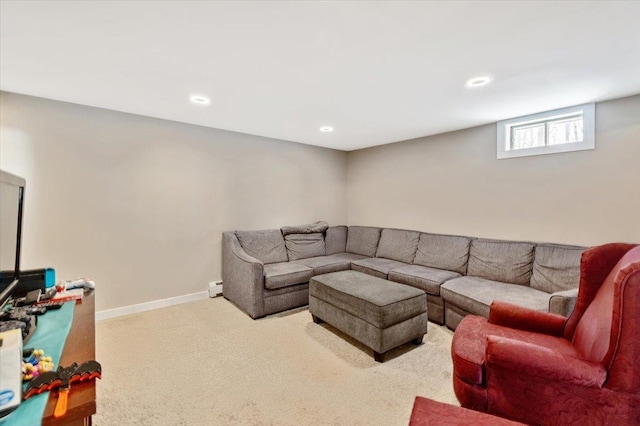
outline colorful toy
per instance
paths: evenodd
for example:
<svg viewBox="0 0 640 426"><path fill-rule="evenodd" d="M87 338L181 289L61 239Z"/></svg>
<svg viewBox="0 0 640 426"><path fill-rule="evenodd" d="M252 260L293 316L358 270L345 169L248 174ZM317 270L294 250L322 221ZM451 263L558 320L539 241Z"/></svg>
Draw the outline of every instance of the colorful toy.
<svg viewBox="0 0 640 426"><path fill-rule="evenodd" d="M29 357L23 358L22 370L23 376L23 381L28 381L37 377L43 373L52 371L55 367L51 357L49 356L44 356L44 351L40 349L35 349Z"/></svg>
<svg viewBox="0 0 640 426"><path fill-rule="evenodd" d="M101 377L101 365L97 362L92 360L80 364L74 363L68 367L58 367L57 371L52 371L41 374L38 378L31 381L27 386L24 396L25 400L37 394L55 389L59 389L57 402L54 411L54 417L58 418L64 415L67 410L68 394L72 383L86 381Z"/></svg>

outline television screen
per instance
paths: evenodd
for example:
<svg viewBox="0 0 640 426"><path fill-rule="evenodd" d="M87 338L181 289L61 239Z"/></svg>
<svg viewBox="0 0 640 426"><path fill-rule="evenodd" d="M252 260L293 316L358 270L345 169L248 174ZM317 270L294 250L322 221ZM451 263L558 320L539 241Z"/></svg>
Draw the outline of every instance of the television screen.
<svg viewBox="0 0 640 426"><path fill-rule="evenodd" d="M25 180L22 178L0 170L0 270L2 275L0 283L0 307L2 307L10 296L17 283L19 277L20 263L20 253L22 222L22 214L24 198Z"/></svg>

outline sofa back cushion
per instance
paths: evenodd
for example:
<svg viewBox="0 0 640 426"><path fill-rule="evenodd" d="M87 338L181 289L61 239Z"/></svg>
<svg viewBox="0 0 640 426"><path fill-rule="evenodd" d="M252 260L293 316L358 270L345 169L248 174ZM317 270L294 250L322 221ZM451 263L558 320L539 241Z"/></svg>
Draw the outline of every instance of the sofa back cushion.
<svg viewBox="0 0 640 426"><path fill-rule="evenodd" d="M415 231L398 230L386 228L382 230L376 254L376 257L381 257L411 264L414 259L420 234Z"/></svg>
<svg viewBox="0 0 640 426"><path fill-rule="evenodd" d="M549 244L538 244L535 249L535 255L533 264L533 268L530 286L535 289L550 293L578 288L580 275L580 264L582 253L585 249L581 247Z"/></svg>
<svg viewBox="0 0 640 426"><path fill-rule="evenodd" d="M326 255L330 255L340 253L344 253L346 250L348 230L347 226L332 226L334 227L329 227L326 231L325 239Z"/></svg>
<svg viewBox="0 0 640 426"><path fill-rule="evenodd" d="M424 266L440 269L452 271L462 274L466 274L471 239L467 237L443 235L429 234L423 233L420 236L416 254L413 263Z"/></svg>
<svg viewBox="0 0 640 426"><path fill-rule="evenodd" d="M350 253L357 254L369 257L375 257L381 232L381 228L358 226L350 226L348 232L347 244L346 251Z"/></svg>
<svg viewBox="0 0 640 426"><path fill-rule="evenodd" d="M251 256L261 261L266 264L280 262L284 262L288 261L287 254L283 237L279 229L271 230L249 231L236 231L236 235L243 249Z"/></svg>
<svg viewBox="0 0 640 426"><path fill-rule="evenodd" d="M471 242L467 275L474 276L496 281L521 285L529 285L532 269L535 245L532 243L477 239Z"/></svg>
<svg viewBox="0 0 640 426"><path fill-rule="evenodd" d="M287 253L289 261L304 259L312 257L323 256L326 254L325 245L325 239L322 233L303 234L289 234L284 237Z"/></svg>
<svg viewBox="0 0 640 426"><path fill-rule="evenodd" d="M290 234L304 234L319 233L323 233L328 229L328 224L323 221L319 221L314 223L302 225L292 226L285 226L281 227L281 232L284 237Z"/></svg>

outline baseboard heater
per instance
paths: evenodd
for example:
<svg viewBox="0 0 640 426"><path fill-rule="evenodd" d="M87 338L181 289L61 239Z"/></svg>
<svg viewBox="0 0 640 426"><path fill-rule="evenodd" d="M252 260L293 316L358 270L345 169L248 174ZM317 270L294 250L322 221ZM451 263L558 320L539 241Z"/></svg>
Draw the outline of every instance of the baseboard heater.
<svg viewBox="0 0 640 426"><path fill-rule="evenodd" d="M223 291L223 282L221 281L215 281L210 283L209 282L209 287L208 291L211 298L221 295Z"/></svg>

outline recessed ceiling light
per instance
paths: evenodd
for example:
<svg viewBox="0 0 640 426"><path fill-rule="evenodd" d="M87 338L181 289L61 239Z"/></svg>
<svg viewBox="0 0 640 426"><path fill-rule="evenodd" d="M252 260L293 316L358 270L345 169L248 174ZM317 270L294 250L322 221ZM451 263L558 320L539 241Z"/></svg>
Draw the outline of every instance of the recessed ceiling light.
<svg viewBox="0 0 640 426"><path fill-rule="evenodd" d="M321 126L319 130L324 133L330 133L334 131L333 127L329 126Z"/></svg>
<svg viewBox="0 0 640 426"><path fill-rule="evenodd" d="M210 104L210 99L206 95L196 94L195 94L190 96L190 101L195 104L202 105L206 105Z"/></svg>
<svg viewBox="0 0 640 426"><path fill-rule="evenodd" d="M465 85L468 87L477 87L482 86L487 84L492 81L491 77L485 76L481 77L476 77L468 80Z"/></svg>

